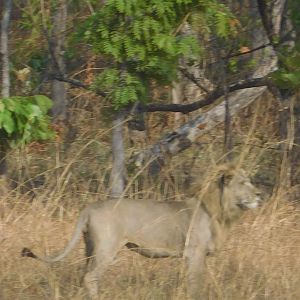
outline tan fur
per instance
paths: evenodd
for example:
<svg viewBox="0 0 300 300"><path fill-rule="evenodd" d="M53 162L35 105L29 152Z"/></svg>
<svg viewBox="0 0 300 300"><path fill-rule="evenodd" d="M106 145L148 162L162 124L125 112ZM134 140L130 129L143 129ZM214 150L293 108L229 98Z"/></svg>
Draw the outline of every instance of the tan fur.
<svg viewBox="0 0 300 300"><path fill-rule="evenodd" d="M120 200L110 200L92 204L81 212L73 236L64 251L59 255L53 258L44 258L38 257L26 248L22 251L23 256L29 256L47 262L53 262L63 259L72 249L83 232L86 245L86 254L88 258L87 272L84 278L85 286L91 299L98 299L98 285L103 274L115 257L120 248L125 245L132 250L149 257L184 257L187 265L188 285L190 296L194 299L198 298L199 281L203 270L205 256L219 247L229 226L240 216L244 208L255 208L260 201L259 192L251 183L243 170L235 170L230 167L222 167L216 174L215 181L209 184L201 198L196 193L194 197L184 202L162 202L124 199Z"/></svg>

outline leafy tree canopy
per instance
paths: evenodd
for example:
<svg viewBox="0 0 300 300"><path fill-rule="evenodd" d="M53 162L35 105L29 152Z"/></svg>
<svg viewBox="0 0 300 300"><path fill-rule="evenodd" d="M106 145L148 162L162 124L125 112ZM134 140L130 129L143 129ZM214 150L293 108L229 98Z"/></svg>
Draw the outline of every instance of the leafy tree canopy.
<svg viewBox="0 0 300 300"><path fill-rule="evenodd" d="M193 61L198 57L201 50L197 37L193 31L189 22L194 14L201 14L208 29L222 37L227 37L234 31L235 23L232 15L227 7L215 0L168 0L164 1L156 0L107 0L105 4L88 17L76 35L92 46L92 49L98 54L104 55L111 64L97 77L92 88L108 91L110 99L116 109L135 101L148 101L150 83L154 80L157 84L165 85L176 79L178 61L182 56L188 61ZM186 25L186 30L180 30Z"/></svg>

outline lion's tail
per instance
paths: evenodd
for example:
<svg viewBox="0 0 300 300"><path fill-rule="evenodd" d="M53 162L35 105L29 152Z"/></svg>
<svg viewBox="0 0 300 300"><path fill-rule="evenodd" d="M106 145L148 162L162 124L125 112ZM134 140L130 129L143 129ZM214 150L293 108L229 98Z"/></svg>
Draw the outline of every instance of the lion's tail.
<svg viewBox="0 0 300 300"><path fill-rule="evenodd" d="M70 240L64 250L58 255L54 257L40 257L34 254L31 250L27 248L23 248L21 255L24 257L29 257L45 262L49 263L53 263L61 260L66 256L69 254L69 253L75 246L79 240L88 222L88 212L87 210L83 210L80 215L75 228L72 236Z"/></svg>

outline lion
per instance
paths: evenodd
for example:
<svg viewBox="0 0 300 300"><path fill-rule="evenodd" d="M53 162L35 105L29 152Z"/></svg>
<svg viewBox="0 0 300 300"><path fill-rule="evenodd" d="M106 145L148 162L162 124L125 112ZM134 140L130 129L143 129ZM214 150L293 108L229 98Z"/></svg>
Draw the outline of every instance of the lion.
<svg viewBox="0 0 300 300"><path fill-rule="evenodd" d="M124 246L144 256L152 258L173 257L183 257L186 263L187 271L187 283L188 293L193 300L198 298L200 280L204 269L206 256L219 248L233 222L239 218L245 209L255 209L261 201L260 192L251 182L243 169L236 169L227 166L219 168L216 174L216 179L208 185L203 195L196 193L190 198L185 201L160 201L123 199L111 199L106 201L93 203L87 207L81 212L71 239L64 250L58 255L54 257L41 257L37 256L27 248L23 249L22 256L31 257L47 263L52 263L62 260L74 247L79 240L82 233L85 240L87 261L87 271L83 279L84 285L90 299L98 299L99 283L104 273L114 259L120 249Z"/></svg>

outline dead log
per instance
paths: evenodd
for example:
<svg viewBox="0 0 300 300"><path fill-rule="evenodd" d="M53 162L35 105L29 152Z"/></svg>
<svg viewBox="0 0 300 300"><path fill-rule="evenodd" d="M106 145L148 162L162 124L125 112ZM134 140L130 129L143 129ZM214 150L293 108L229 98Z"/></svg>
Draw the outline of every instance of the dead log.
<svg viewBox="0 0 300 300"><path fill-rule="evenodd" d="M224 101L222 103L216 106L206 113L200 115L177 129L163 137L156 143L148 148L140 152L131 158L130 162L135 164L138 168L148 163L149 163L149 171L152 176L158 173L169 157L175 155L188 148L200 137L224 121L225 113L225 106ZM267 90L267 87L256 87L254 88L249 88L235 92L229 95L229 98L231 114L234 115L261 97L263 93Z"/></svg>

